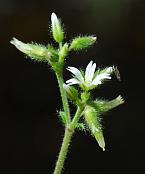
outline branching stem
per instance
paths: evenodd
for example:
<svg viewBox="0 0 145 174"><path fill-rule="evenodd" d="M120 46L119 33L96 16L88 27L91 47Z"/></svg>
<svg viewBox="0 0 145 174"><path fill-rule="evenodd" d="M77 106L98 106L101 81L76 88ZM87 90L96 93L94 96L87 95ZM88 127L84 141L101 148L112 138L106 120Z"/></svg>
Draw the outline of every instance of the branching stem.
<svg viewBox="0 0 145 174"><path fill-rule="evenodd" d="M85 107L82 106L78 107L75 115L73 119L71 124L73 128L75 128L83 112L84 108Z"/></svg>
<svg viewBox="0 0 145 174"><path fill-rule="evenodd" d="M84 109L84 105L79 105L77 109L76 113L72 121L71 120L69 106L66 92L63 86L64 80L63 82L63 77L62 73L57 73L56 71L56 74L60 90L63 106L66 116L66 121L67 123L65 128L65 132L62 144L58 158L54 172L54 174L61 174L67 154L69 145L70 145L71 139L75 130L75 129ZM59 45L60 49L62 47L62 43L60 43Z"/></svg>
<svg viewBox="0 0 145 174"><path fill-rule="evenodd" d="M67 154L69 145L70 145L70 142L73 134L75 130L75 128L78 122L80 117L81 117L84 107L78 107L78 108L74 117L74 118L71 123L69 127L66 126L65 130L65 134L63 140L63 141L59 155L56 165L55 169L54 174L61 174L61 172L63 168L65 159L66 159Z"/></svg>

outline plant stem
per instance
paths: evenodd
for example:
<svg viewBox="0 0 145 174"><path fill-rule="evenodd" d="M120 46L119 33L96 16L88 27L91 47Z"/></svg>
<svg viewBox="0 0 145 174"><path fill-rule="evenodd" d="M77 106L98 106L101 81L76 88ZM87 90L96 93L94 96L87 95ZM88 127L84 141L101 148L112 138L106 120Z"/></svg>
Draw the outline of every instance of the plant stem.
<svg viewBox="0 0 145 174"><path fill-rule="evenodd" d="M81 116L84 109L84 107L78 107L78 108L75 115L73 120L70 124L68 128L67 126L65 130L65 134L63 140L63 141L59 155L56 165L55 169L54 174L61 174L63 168L64 162L66 158L68 150L68 146L69 147L72 136L75 130L75 128L79 120L80 116Z"/></svg>
<svg viewBox="0 0 145 174"><path fill-rule="evenodd" d="M65 128L65 132L62 144L58 158L54 172L54 174L61 174L64 164L64 162L66 158L71 139L74 132L77 124L81 116L84 109L84 106L78 106L78 108L74 117L71 123L71 120L69 106L66 92L63 87L64 81L63 82L63 77L62 73L57 73L56 71L56 74L60 90L63 106L64 112L65 110L66 117L66 121L67 123ZM59 47L61 50L62 46L62 43L59 43Z"/></svg>
<svg viewBox="0 0 145 174"><path fill-rule="evenodd" d="M62 101L64 110L66 114L66 118L67 120L66 121L68 125L71 121L70 113L69 108L68 100L67 97L66 92L63 87L63 83L64 83L62 75L56 73L57 78L60 90Z"/></svg>
<svg viewBox="0 0 145 174"><path fill-rule="evenodd" d="M73 128L72 130L66 127L65 131L65 135L64 136L63 141L59 155L56 165L54 172L54 174L61 174L63 168L64 162L65 161L68 150L68 148L70 144L71 138L74 132Z"/></svg>
<svg viewBox="0 0 145 174"><path fill-rule="evenodd" d="M84 109L84 107L82 107L78 106L76 113L73 119L71 125L72 123L73 128L75 128L76 127L79 120L81 116Z"/></svg>

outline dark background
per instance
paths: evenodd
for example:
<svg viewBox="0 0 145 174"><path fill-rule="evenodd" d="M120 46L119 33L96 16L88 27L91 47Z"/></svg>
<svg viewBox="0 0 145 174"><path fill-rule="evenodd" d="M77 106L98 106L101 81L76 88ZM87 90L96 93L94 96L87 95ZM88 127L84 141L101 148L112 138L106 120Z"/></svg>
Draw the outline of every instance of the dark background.
<svg viewBox="0 0 145 174"><path fill-rule="evenodd" d="M56 113L56 107L59 111L61 107L61 102L55 76L45 63L36 63L24 58L23 54L14 48L9 42L13 36L25 42L35 41L39 43L47 44L49 40L52 43L52 38L48 31L50 28L50 16L53 11L62 19L65 25L67 39L70 39L79 34L95 34L98 38L98 43L94 47L83 53L71 54L67 61L67 66L85 67L90 60L94 60L99 67L108 66L114 64L118 66L122 77L121 83L115 79L111 82L108 82L95 92L95 96L111 99L116 97L120 93L125 99L126 103L110 112L104 116L104 134L106 141L106 151L104 152L99 148L96 141L88 134L84 134L77 131L72 140L70 151L65 164L65 173L68 174L104 174L108 173L112 174L141 173L145 173L145 94L144 90L145 60L145 0L139 0L59 0L40 0L42 1L30 0L21 1L15 0L0 0L0 174L47 174L53 171L62 140L64 129L59 120ZM70 78L70 74L65 71L65 80Z"/></svg>

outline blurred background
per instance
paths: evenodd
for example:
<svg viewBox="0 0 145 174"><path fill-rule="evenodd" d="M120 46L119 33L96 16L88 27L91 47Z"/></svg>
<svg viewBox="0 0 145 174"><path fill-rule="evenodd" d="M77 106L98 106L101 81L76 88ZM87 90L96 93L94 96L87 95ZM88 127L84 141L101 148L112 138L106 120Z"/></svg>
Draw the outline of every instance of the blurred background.
<svg viewBox="0 0 145 174"><path fill-rule="evenodd" d="M126 103L119 107L104 115L104 134L106 141L106 151L104 152L98 147L97 143L88 133L76 132L73 138L68 156L65 165L65 174L104 174L141 173L145 173L145 94L144 90L145 49L145 0L61 0L40 0L42 1L30 0L21 1L15 0L0 0L0 174L7 174L11 173L18 174L45 174L52 173L55 166L63 135L64 128L58 118L56 110L60 110L62 106L55 76L46 64L34 62L29 59L25 59L23 54L14 48L9 42L13 36L25 42L35 41L38 43L46 44L53 41L50 31L50 16L53 11L62 19L66 33L66 39L70 40L77 35L82 34L95 34L98 38L98 43L87 51L78 53L72 53L66 63L67 66L84 67L92 60L96 62L98 66L103 67L115 64L121 72L122 81L120 82L114 79L104 85L94 93L95 97L110 99L117 97L120 93L125 99ZM65 80L70 79L70 74L65 71Z"/></svg>

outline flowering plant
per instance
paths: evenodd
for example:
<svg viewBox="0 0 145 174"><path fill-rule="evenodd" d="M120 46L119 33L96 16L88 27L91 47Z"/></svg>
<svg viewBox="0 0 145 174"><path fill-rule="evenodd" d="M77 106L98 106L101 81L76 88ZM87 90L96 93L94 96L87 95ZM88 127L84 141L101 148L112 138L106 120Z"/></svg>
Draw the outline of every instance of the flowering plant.
<svg viewBox="0 0 145 174"><path fill-rule="evenodd" d="M65 82L64 83L63 72L68 55L72 51L79 51L87 48L93 45L96 41L96 37L92 36L83 36L74 38L70 43L64 42L64 32L61 21L57 17L55 13L52 13L51 18L51 26L52 34L54 39L58 44L58 48L53 47L53 45L49 44L46 46L38 44L30 43L24 43L15 38L12 39L11 42L16 48L22 52L28 57L34 60L48 63L52 68L56 75L59 87L62 100L63 108L59 113L59 115L65 127L65 132L63 141L58 159L55 167L54 174L61 174L68 150L70 143L72 137L76 129L83 130L90 130L91 134L96 140L101 148L105 151L105 143L101 121L102 119L102 114L119 105L124 103L123 99L120 95L116 98L110 101L97 99L93 99L92 92L94 89L101 85L106 81L111 79L111 75L115 74L119 81L120 79L118 68L113 66L102 69L96 68L96 63L93 63L93 61L90 61L86 68L85 72L74 67L69 67L66 69L72 73L73 77ZM70 110L70 105L67 100L71 100L72 102L77 108L76 112L74 116L71 115ZM85 119L79 119L83 117Z"/></svg>

